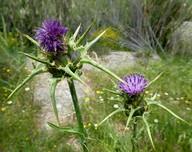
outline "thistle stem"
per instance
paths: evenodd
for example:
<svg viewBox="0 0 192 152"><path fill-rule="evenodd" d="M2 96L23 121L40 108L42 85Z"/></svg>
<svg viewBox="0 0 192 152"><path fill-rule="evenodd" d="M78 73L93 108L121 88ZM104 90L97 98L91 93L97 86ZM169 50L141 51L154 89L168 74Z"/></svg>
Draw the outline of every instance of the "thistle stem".
<svg viewBox="0 0 192 152"><path fill-rule="evenodd" d="M133 130L132 143L132 152L135 152L136 150L136 145L137 139L136 141L137 135L137 120L135 117L133 125Z"/></svg>
<svg viewBox="0 0 192 152"><path fill-rule="evenodd" d="M79 132L82 134L79 135L81 140L81 144L83 148L83 151L85 152L89 152L89 151L86 145L86 137L88 136L86 130L84 128L82 116L80 108L78 101L78 100L75 87L74 82L72 79L67 79L69 87L73 102L76 114L78 124L79 128Z"/></svg>

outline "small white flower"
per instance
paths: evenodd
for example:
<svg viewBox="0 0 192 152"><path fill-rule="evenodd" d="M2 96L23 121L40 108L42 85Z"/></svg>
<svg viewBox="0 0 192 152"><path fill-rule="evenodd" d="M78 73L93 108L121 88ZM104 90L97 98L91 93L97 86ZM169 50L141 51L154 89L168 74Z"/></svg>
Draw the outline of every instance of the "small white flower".
<svg viewBox="0 0 192 152"><path fill-rule="evenodd" d="M115 108L119 108L119 105L118 104L114 104L113 107Z"/></svg>
<svg viewBox="0 0 192 152"><path fill-rule="evenodd" d="M113 100L115 98L113 97L109 98Z"/></svg>
<svg viewBox="0 0 192 152"><path fill-rule="evenodd" d="M156 95L159 97L162 95L158 94Z"/></svg>
<svg viewBox="0 0 192 152"><path fill-rule="evenodd" d="M190 111L191 109L192 108L187 107L189 108L187 108L185 109Z"/></svg>
<svg viewBox="0 0 192 152"><path fill-rule="evenodd" d="M94 127L97 127L98 125L99 124L94 124Z"/></svg>
<svg viewBox="0 0 192 152"><path fill-rule="evenodd" d="M157 123L158 123L158 119L154 119L154 122Z"/></svg>
<svg viewBox="0 0 192 152"><path fill-rule="evenodd" d="M25 110L22 110L23 113L25 113Z"/></svg>
<svg viewBox="0 0 192 152"><path fill-rule="evenodd" d="M100 101L104 101L103 97L102 99L101 97Z"/></svg>
<svg viewBox="0 0 192 152"><path fill-rule="evenodd" d="M29 91L31 89L28 87L24 89L26 90L24 91Z"/></svg>
<svg viewBox="0 0 192 152"><path fill-rule="evenodd" d="M168 96L169 95L166 91L164 94Z"/></svg>
<svg viewBox="0 0 192 152"><path fill-rule="evenodd" d="M56 106L59 110L62 106L61 104L56 104Z"/></svg>
<svg viewBox="0 0 192 152"><path fill-rule="evenodd" d="M12 104L14 102L12 101L8 101L7 104Z"/></svg>
<svg viewBox="0 0 192 152"><path fill-rule="evenodd" d="M100 100L102 97L103 96L99 96Z"/></svg>

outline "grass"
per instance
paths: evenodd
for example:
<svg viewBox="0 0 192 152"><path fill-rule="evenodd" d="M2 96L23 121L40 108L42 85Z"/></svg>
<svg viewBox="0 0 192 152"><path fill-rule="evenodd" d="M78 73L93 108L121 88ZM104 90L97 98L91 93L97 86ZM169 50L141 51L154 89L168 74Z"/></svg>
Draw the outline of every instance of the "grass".
<svg viewBox="0 0 192 152"><path fill-rule="evenodd" d="M43 2L36 9L42 11L33 11L30 6L35 6L36 1L29 3L20 2L17 8L15 4L11 10L4 9L10 7L17 2L9 3L3 0L3 4L0 10L4 10L5 20L14 19L6 26L10 29L14 28L12 32L6 32L5 23L0 27L2 31L0 34L0 47L1 51L0 62L0 127L0 151L5 152L21 152L19 151L30 152L38 151L47 152L71 152L80 151L79 148L78 138L72 134L60 133L53 130L40 130L38 127L38 116L40 115L41 105L33 100L33 86L30 84L24 88L30 88L30 91L22 90L11 100L6 103L3 102L8 95L30 72L25 63L25 58L18 51L33 52L28 43L24 41L21 33L24 31L29 31L46 16L46 11L54 17L61 19L65 17L58 15L65 10L59 3L54 3L54 7L48 3ZM95 126L111 112L115 110L114 105L119 105L123 104L116 101L110 101L111 98L118 98L106 92L102 88L110 88L117 89L107 75L93 71L84 74L90 79L89 84L95 94L88 93L81 105L85 127L88 131L90 138L88 141L88 145L91 152L124 152L131 151L131 142L132 128L130 127L123 134L127 118L124 113L117 114L99 127ZM192 124L191 113L192 115L192 93L191 89L192 79L192 61L187 58L174 57L172 58L167 55L170 60L162 60L156 61L152 60L146 61L141 60L138 64L133 67L121 67L114 72L122 77L128 74L137 72L143 74L150 81L154 79L159 73L164 72L162 76L152 85L145 92L146 96L150 97L157 93L157 99L180 116ZM174 151L179 152L185 152L192 151L192 147L191 126L185 124L161 109L152 106L151 115L148 117L156 149L156 151L161 152L165 151L170 152ZM105 27L111 22L107 19L114 19L115 25L118 23L127 24L128 20L127 13L129 8L125 7L128 3L122 0L122 5L118 2L111 3L112 9L108 10L103 8L109 7L107 2L101 0L94 2L86 2L87 8L93 8L91 6L98 6L90 14L88 10L85 10L82 1L78 1L78 5L74 5L74 9L70 12L67 8L64 15L72 13L75 18L64 18L67 24L71 23L73 25L72 29L76 29L78 21L82 21L81 14L77 14L78 6L82 11L79 12L86 15L83 19L83 23L87 24L91 20L90 16L98 17L96 28L101 30L101 24ZM149 151L154 151L152 147L144 127L139 123L140 130L138 147L138 151L144 152ZM159 38L168 39L162 34L167 33L159 31L160 29L155 26L154 29L158 34ZM41 14L36 21L35 12ZM168 23L166 28L162 28L168 30L172 25ZM59 5L59 13L54 11ZM96 11L103 10L104 15ZM31 24L27 25L29 18ZM64 124L67 126L76 124ZM73 5L69 3L66 7ZM64 6L65 1L61 2ZM48 5L53 7L49 9ZM154 6L153 8L154 12L156 10ZM154 23L159 22L156 19ZM46 10L42 9L46 6ZM121 11L119 13L116 8ZM21 27L21 29L16 28Z"/></svg>
<svg viewBox="0 0 192 152"><path fill-rule="evenodd" d="M163 61L155 61L142 65L143 63L139 64L132 68L126 68L116 71L122 76L132 72L138 72L144 74L149 80L149 81L156 77L160 72L164 72L163 76L158 79L151 87L147 89L146 94L149 98L157 92L158 94L157 100L159 100L165 105L186 120L191 123L192 121L190 117L192 108L191 101L191 85L192 81L190 68L192 63L191 61L181 60L175 58L167 62ZM150 123L153 137L155 143L156 151L170 151L170 152L174 150L180 152L188 151L192 150L191 143L191 127L176 119L172 116L166 112L162 110L152 106L152 112L148 119ZM91 151L117 151L121 152L130 151L130 137L132 128L129 129L124 136L123 132L126 122L126 117L124 113L118 114L99 127L94 130L94 127L90 128L89 129L90 136L97 140L90 141L90 147ZM90 97L90 101L88 103L82 104L86 123L98 124L102 120L111 112L115 110L114 104L122 104L117 102L107 100L107 98L117 98L108 93L104 92L103 94L97 94L93 97ZM90 75L92 82L96 81L97 83L93 83L92 87L95 90L102 90L102 88L110 88L114 87L108 77L103 74L102 79L98 73L91 73ZM154 151L152 147L148 138L147 134L141 125L141 133L139 139L139 151Z"/></svg>
<svg viewBox="0 0 192 152"><path fill-rule="evenodd" d="M28 91L22 90L13 100L12 104L5 103L1 105L1 109L0 113L1 117L0 121L2 125L0 127L0 150L3 152L14 152L25 151L29 152L38 151L44 151L59 152L63 151L68 152L76 152L79 147L78 138L70 134L55 132L56 131L39 130L37 118L40 113L41 105L33 101L33 87L29 85L30 90ZM99 123L111 112L115 110L114 105L118 103L119 107L121 103L108 100L108 98L117 98L102 90L104 88L110 88L117 89L107 75L93 71L86 74L90 80L89 84L95 93L93 96L89 91L85 100L81 106L85 123L85 127L88 131L90 138L88 144L91 152L122 152L131 151L131 141L132 129L131 127L123 134L127 118L124 113L117 114L100 126L96 128L94 125ZM151 97L154 93L158 93L157 99L184 119L191 123L192 121L190 117L192 113L191 96L191 87L192 81L191 76L192 74L190 70L192 62L187 59L180 59L176 57L167 61L162 60L145 62L142 61L133 67L128 68L122 67L114 72L117 73L122 77L127 74L134 72L137 72L145 75L148 79L150 81L156 77L161 72L165 72L151 87L146 90L146 96ZM174 151L181 152L191 151L192 139L190 135L192 134L191 127L179 121L166 112L153 106L151 114L148 118L157 152L165 151L170 152ZM154 151L149 140L146 132L143 126L140 124L138 149L142 152L149 151ZM15 74L12 70L5 82L10 83L15 79ZM27 74L27 72L23 68L20 72ZM1 94L5 94L5 89L3 89ZM4 70L4 76L8 73ZM7 87L5 83L3 88ZM67 124L71 126L76 124Z"/></svg>

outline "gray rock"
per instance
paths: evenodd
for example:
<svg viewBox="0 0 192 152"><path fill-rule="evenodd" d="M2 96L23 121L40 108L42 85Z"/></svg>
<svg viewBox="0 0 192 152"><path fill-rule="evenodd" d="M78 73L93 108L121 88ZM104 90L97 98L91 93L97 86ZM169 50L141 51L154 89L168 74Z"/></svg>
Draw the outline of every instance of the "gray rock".
<svg viewBox="0 0 192 152"><path fill-rule="evenodd" d="M50 122L56 124L58 124L57 123L52 106L52 105L50 97L50 85L48 81L48 78L51 76L48 74L41 74L38 78L38 79L34 85L34 100L42 105L41 112L41 114L39 118L39 127L42 128L50 129L50 128L46 123L46 122ZM72 121L75 113L70 93L67 82L68 81L64 80L57 85L56 89L56 93L55 93L58 111L60 120L62 124L66 123L68 121ZM75 84L79 101L84 100L84 99L87 95L86 96L85 90L87 89L91 91L91 89L78 82L75 81Z"/></svg>
<svg viewBox="0 0 192 152"><path fill-rule="evenodd" d="M104 63L109 69L113 69L132 66L136 63L137 59L135 56L136 53L132 52L116 51L111 51L109 55L105 56L103 59Z"/></svg>
<svg viewBox="0 0 192 152"><path fill-rule="evenodd" d="M186 21L182 23L178 29L176 29L172 36L171 45L172 49L174 53L184 54L185 53L192 54L192 42L191 44L192 40L192 22L190 21Z"/></svg>

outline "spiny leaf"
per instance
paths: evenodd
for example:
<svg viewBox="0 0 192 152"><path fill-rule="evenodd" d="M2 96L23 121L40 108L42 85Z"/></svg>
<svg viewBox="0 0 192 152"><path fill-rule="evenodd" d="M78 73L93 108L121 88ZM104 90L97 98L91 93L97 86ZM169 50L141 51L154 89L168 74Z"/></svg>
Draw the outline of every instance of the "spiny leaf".
<svg viewBox="0 0 192 152"><path fill-rule="evenodd" d="M76 46L78 47L78 46L82 44L83 41L92 27L94 25L95 21L95 19L85 32L79 39L77 42Z"/></svg>
<svg viewBox="0 0 192 152"><path fill-rule="evenodd" d="M28 35L25 34L23 35L33 43L38 46L39 46L39 43L32 38Z"/></svg>
<svg viewBox="0 0 192 152"><path fill-rule="evenodd" d="M80 61L83 63L87 63L94 66L95 67L107 73L112 76L118 80L122 82L124 82L122 79L112 72L106 68L100 65L99 64L88 57L87 56L85 57Z"/></svg>
<svg viewBox="0 0 192 152"><path fill-rule="evenodd" d="M156 102L148 102L148 105L155 105L160 107L165 110L178 119L188 124L189 126L190 124L189 123L177 115L169 109L161 104Z"/></svg>
<svg viewBox="0 0 192 152"><path fill-rule="evenodd" d="M137 109L139 108L135 109L131 107L131 110L128 117L125 129L127 128L132 118L132 117L136 110L139 110Z"/></svg>
<svg viewBox="0 0 192 152"><path fill-rule="evenodd" d="M52 78L50 79L49 80L50 84L51 82L50 91L50 95L51 99L54 112L56 118L59 125L60 125L59 117L57 108L56 103L55 95L55 91L57 84L62 80L59 78L60 79L56 78Z"/></svg>
<svg viewBox="0 0 192 152"><path fill-rule="evenodd" d="M124 109L120 109L120 108L116 110L111 113L97 125L99 126L100 125L108 119L114 115L120 112L127 111Z"/></svg>
<svg viewBox="0 0 192 152"><path fill-rule="evenodd" d="M18 90L22 87L30 80L35 76L44 72L46 72L41 69L36 69L25 79L24 80L24 81L16 87L13 91L8 97L5 101L9 100Z"/></svg>
<svg viewBox="0 0 192 152"><path fill-rule="evenodd" d="M49 122L46 123L52 128L58 131L63 132L72 133L77 134L83 136L85 136L83 134L72 128L68 127L60 127L53 124Z"/></svg>
<svg viewBox="0 0 192 152"><path fill-rule="evenodd" d="M153 148L155 149L155 148L151 134L150 128L148 123L143 114L142 119L146 127L149 138L151 142Z"/></svg>
<svg viewBox="0 0 192 152"><path fill-rule="evenodd" d="M85 46L85 47L82 53L83 56L86 55L88 50L97 42L106 31L106 30L103 32L93 40L92 41L87 43Z"/></svg>
<svg viewBox="0 0 192 152"><path fill-rule="evenodd" d="M162 71L158 76L149 83L146 87L147 88L148 87L158 79L163 73Z"/></svg>
<svg viewBox="0 0 192 152"><path fill-rule="evenodd" d="M122 94L118 92L104 88L103 90L104 90L111 93L121 96L122 96Z"/></svg>
<svg viewBox="0 0 192 152"><path fill-rule="evenodd" d="M73 36L72 37L73 42L76 38L77 36L77 35L79 32L81 25L81 23L76 30Z"/></svg>
<svg viewBox="0 0 192 152"><path fill-rule="evenodd" d="M86 86L87 86L85 82L80 79L80 77L73 72L71 70L68 66L64 67L60 67L58 68L64 71L74 79L80 82Z"/></svg>
<svg viewBox="0 0 192 152"><path fill-rule="evenodd" d="M41 63L50 65L52 64L42 59L36 57L23 52L19 52L22 54L32 59Z"/></svg>

